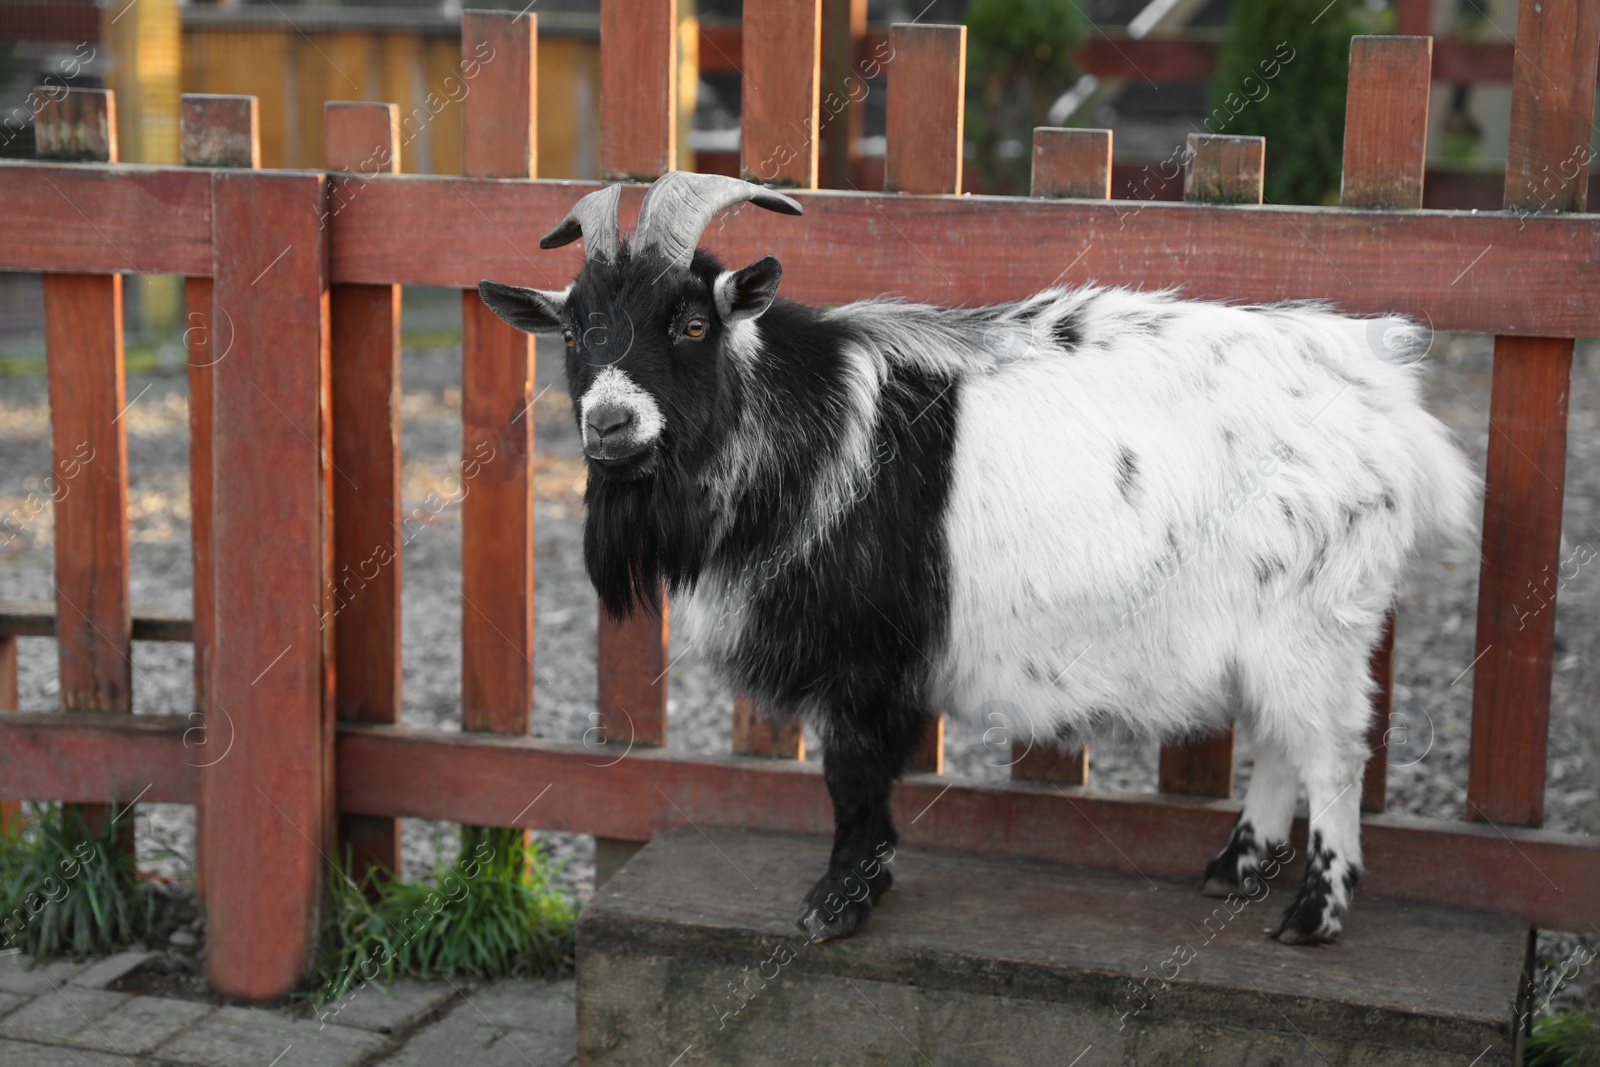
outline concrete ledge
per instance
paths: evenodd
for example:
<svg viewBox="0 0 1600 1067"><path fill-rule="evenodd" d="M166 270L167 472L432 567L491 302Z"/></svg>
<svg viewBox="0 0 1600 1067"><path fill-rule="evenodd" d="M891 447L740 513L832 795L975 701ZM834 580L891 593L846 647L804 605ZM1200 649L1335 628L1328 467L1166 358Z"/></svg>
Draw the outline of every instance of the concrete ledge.
<svg viewBox="0 0 1600 1067"><path fill-rule="evenodd" d="M897 882L862 933L846 941L809 945L790 923L803 894L824 867L830 846L826 838L710 828L672 832L653 841L598 891L578 923L578 1062L595 1065L851 1063L997 1065L1293 1064L1425 1067L1519 1063L1521 1037L1514 1023L1532 948L1528 926L1516 918L1359 896L1340 945L1310 949L1285 947L1263 937L1294 889L1281 883L1256 900L1208 900L1197 893L1198 876L1183 882L1037 862L906 847L893 862Z"/></svg>

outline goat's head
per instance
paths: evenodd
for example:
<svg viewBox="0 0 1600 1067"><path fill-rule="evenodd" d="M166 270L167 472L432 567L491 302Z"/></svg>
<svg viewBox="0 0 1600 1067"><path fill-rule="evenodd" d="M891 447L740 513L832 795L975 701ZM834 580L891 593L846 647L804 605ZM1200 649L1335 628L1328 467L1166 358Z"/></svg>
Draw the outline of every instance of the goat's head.
<svg viewBox="0 0 1600 1067"><path fill-rule="evenodd" d="M611 186L583 197L559 226L539 241L548 250L584 238L586 259L575 281L562 291L527 289L484 280L479 287L480 298L502 319L527 332L559 332L565 341L567 383L592 476L629 481L652 474L669 452L682 462L709 453L719 435L719 399L730 387L727 370L742 325L763 314L775 298L782 270L777 260L767 256L739 270L727 271L696 247L705 228L719 211L746 202L796 216L802 209L793 199L749 183L724 176L671 172L654 183L644 198L636 231L626 241L620 236L617 212L621 186Z"/></svg>

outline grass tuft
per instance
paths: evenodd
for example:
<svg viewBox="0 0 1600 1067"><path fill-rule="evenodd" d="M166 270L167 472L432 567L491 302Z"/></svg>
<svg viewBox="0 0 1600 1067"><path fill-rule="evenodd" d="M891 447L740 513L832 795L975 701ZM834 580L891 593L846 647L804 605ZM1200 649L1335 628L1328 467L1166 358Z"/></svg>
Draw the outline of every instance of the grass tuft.
<svg viewBox="0 0 1600 1067"><path fill-rule="evenodd" d="M1526 1067L1600 1067L1600 1013L1579 1008L1564 1008L1535 1020L1524 1060Z"/></svg>
<svg viewBox="0 0 1600 1067"><path fill-rule="evenodd" d="M149 924L150 900L138 883L135 856L124 847L127 828L118 822L124 809L113 806L103 824L92 831L77 806L51 804L39 806L19 837L0 836L0 950L18 949L41 960L64 955L86 956L111 953L138 942Z"/></svg>
<svg viewBox="0 0 1600 1067"><path fill-rule="evenodd" d="M435 867L431 881L410 881L372 870L357 884L340 865L331 872L319 955L312 977L311 998L320 1004L342 999L364 983L382 988L402 977L425 979L459 976L482 980L511 975L553 975L571 968L576 903L553 882L558 869L535 847L526 844L521 830L479 830L466 834L462 851L453 862Z"/></svg>

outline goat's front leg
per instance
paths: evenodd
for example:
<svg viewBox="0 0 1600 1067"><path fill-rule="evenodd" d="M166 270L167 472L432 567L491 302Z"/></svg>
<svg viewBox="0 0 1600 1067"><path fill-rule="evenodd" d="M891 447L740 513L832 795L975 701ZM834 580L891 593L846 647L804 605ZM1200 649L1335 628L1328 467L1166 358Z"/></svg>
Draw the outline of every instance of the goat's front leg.
<svg viewBox="0 0 1600 1067"><path fill-rule="evenodd" d="M926 722L926 714L909 708L886 711L881 707L857 720L830 723L824 756L824 776L834 808L835 833L828 871L805 896L800 923L815 940L848 937L868 918L877 899L891 887L893 879L888 866L898 839L888 805L894 780L901 774Z"/></svg>

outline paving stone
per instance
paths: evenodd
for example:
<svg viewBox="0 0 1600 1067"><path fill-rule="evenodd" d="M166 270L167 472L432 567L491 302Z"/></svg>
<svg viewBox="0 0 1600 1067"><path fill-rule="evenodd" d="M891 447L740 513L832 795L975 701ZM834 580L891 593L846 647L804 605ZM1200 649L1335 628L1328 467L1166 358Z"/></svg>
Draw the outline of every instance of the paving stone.
<svg viewBox="0 0 1600 1067"><path fill-rule="evenodd" d="M427 983L411 980L402 980L394 983L385 990L370 984L360 986L341 1002L334 1002L325 1006L316 1018L329 1024L389 1034L404 1032L457 995L454 987L445 983Z"/></svg>
<svg viewBox="0 0 1600 1067"><path fill-rule="evenodd" d="M138 969L155 957L155 953L141 950L118 953L94 963L71 977L69 984L85 988L105 989Z"/></svg>
<svg viewBox="0 0 1600 1067"><path fill-rule="evenodd" d="M507 1062L531 1063L541 1067L562 1067L576 1060L575 1018L574 1029L563 1035L521 1030L509 1030L492 1044L488 1051L488 1062L497 1062L501 1055L507 1056Z"/></svg>
<svg viewBox="0 0 1600 1067"><path fill-rule="evenodd" d="M0 1039L0 1067L128 1067L129 1060L114 1053L101 1053L21 1041Z"/></svg>
<svg viewBox="0 0 1600 1067"><path fill-rule="evenodd" d="M105 1047L102 1040L113 1048L130 1056L148 1053L215 1010L212 1005L161 997L137 996L125 1002L97 1021L93 1030L80 1031L74 1042L87 1047Z"/></svg>
<svg viewBox="0 0 1600 1067"><path fill-rule="evenodd" d="M21 954L0 954L0 991L28 995L51 992L53 988L64 985L84 965L71 961L59 960L36 966L32 958Z"/></svg>
<svg viewBox="0 0 1600 1067"><path fill-rule="evenodd" d="M546 981L523 979L507 979L485 985L467 994L468 1001L490 1022L503 1028L536 1031L559 1035L573 1035L576 1027L576 980Z"/></svg>
<svg viewBox="0 0 1600 1067"><path fill-rule="evenodd" d="M104 1050L107 1044L95 1035L93 1027L102 1018L131 998L129 994L64 986L59 991L39 995L0 1021L0 1036L52 1043L82 1045Z"/></svg>
<svg viewBox="0 0 1600 1067"><path fill-rule="evenodd" d="M321 1026L314 1020L295 1020L270 1011L228 1007L217 1009L191 1029L158 1050L160 1061L201 1067L311 1067L353 1067L389 1046L386 1037L343 1026Z"/></svg>
<svg viewBox="0 0 1600 1067"><path fill-rule="evenodd" d="M442 1019L420 1031L394 1056L381 1062L386 1067L447 1067L456 1063L488 1067L488 1061L484 1058L488 1047L499 1038L501 1031L485 1020L467 1003L462 1003L449 1011ZM512 1047L503 1051L516 1052ZM519 1056L518 1062L526 1066Z"/></svg>
<svg viewBox="0 0 1600 1067"><path fill-rule="evenodd" d="M30 998L23 995L0 991L0 1017L4 1016L14 1009L27 1002Z"/></svg>

